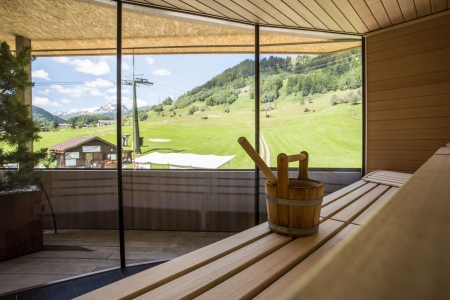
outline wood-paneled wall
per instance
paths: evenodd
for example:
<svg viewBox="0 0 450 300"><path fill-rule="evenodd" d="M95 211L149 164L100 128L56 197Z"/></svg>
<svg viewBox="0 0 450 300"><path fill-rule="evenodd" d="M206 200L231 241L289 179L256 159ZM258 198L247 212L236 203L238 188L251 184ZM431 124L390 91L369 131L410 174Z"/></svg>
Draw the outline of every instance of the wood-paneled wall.
<svg viewBox="0 0 450 300"><path fill-rule="evenodd" d="M124 171L123 176L124 206L125 229L196 231L241 231L254 226L254 171L186 171L140 170L138 171ZM68 171L45 171L44 185L54 209L58 228L87 229L118 229L117 194L117 173L113 170ZM310 171L311 178L325 182L325 193L331 193L360 179L360 172L354 171L344 172L322 171ZM262 173L259 184L260 222L266 221L266 210L264 190L264 177ZM53 222L47 201L42 197L44 228L53 228ZM291 177L296 177L298 172L292 172Z"/></svg>
<svg viewBox="0 0 450 300"><path fill-rule="evenodd" d="M436 149L443 146L450 141L450 13L443 16L366 37L367 65L367 172L378 170L392 170L413 173L432 156Z"/></svg>

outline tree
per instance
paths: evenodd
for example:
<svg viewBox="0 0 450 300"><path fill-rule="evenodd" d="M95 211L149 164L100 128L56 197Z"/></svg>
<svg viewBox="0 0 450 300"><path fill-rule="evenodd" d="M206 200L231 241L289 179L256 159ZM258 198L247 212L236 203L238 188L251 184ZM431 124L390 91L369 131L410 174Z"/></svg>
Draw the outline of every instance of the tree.
<svg viewBox="0 0 450 300"><path fill-rule="evenodd" d="M1 42L0 47L0 166L7 164L18 164L18 170L4 172L3 176L0 177L0 190L20 188L30 185L35 185L39 183L42 177L41 173L34 170L34 168L46 155L46 148L35 152L30 151L27 145L34 140L39 140L40 136L38 135L39 129L33 121L30 115L29 106L21 103L17 92L33 87L33 83L29 81L29 73L24 69L34 59L31 55L31 48L27 47L15 57L11 52L9 45L5 42Z"/></svg>
<svg viewBox="0 0 450 300"><path fill-rule="evenodd" d="M148 116L146 112L142 111L139 111L138 116L139 121L142 121L140 122L147 120Z"/></svg>

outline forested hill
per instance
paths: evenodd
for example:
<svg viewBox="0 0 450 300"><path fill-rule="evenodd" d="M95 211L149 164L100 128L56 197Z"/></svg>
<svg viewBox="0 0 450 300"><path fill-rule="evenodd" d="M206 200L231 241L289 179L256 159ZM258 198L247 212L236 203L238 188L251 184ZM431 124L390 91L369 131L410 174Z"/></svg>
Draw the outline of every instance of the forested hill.
<svg viewBox="0 0 450 300"><path fill-rule="evenodd" d="M287 94L300 92L302 96L336 90L344 90L350 88L358 88L361 84L361 49L356 49L335 54L314 56L310 55L300 55L296 57L281 57L271 56L260 61L261 79L261 102L270 102L278 99L281 87L285 86ZM204 102L208 106L233 103L238 97L239 89L246 86L250 86L250 97L253 98L254 92L254 61L248 59L214 77L206 83L191 90L178 98L174 104L176 108L184 108L197 101Z"/></svg>
<svg viewBox="0 0 450 300"><path fill-rule="evenodd" d="M42 124L47 123L54 122L57 124L65 123L66 121L59 117L54 115L47 111L41 108L37 107L33 105L32 108L32 117L35 122Z"/></svg>

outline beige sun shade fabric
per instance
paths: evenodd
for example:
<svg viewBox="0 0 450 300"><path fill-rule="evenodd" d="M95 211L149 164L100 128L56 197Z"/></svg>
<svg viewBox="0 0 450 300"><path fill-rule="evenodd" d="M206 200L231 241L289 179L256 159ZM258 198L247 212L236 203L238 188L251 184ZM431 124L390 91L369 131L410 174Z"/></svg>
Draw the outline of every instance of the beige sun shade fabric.
<svg viewBox="0 0 450 300"><path fill-rule="evenodd" d="M14 50L15 36L23 36L32 40L33 54L40 56L95 55L116 55L116 10L112 2L108 5L93 1L57 0L0 0L0 16L2 23L0 30L0 40L6 40ZM184 19L178 15L157 14L157 10L151 10L126 4L123 10L123 54L176 54L199 53L254 53L254 31L252 26L209 19ZM260 36L261 53L310 53L325 54L360 47L360 41L349 39L345 36L336 40L337 35L329 39L321 37L307 37L296 31L278 34L273 32L268 33L262 32Z"/></svg>

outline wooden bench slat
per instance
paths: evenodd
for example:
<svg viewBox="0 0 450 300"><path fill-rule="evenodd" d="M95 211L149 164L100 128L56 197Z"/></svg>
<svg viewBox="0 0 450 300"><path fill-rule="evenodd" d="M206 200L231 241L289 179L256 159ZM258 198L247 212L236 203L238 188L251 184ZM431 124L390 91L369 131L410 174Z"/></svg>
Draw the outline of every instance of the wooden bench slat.
<svg viewBox="0 0 450 300"><path fill-rule="evenodd" d="M320 216L327 219L338 212L343 209L350 204L373 189L378 185L374 183L368 183L364 185L356 190L335 201L324 207L322 207Z"/></svg>
<svg viewBox="0 0 450 300"><path fill-rule="evenodd" d="M101 288L77 298L85 300L90 299L130 299L140 295L205 265L245 246L270 234L271 233L266 222L235 235L222 240L162 264L119 281L115 283Z"/></svg>
<svg viewBox="0 0 450 300"><path fill-rule="evenodd" d="M235 275L256 262L284 246L294 239L276 234L271 234L246 246L230 254L212 262L183 276L173 280L137 298L138 299L191 299L198 296L220 283Z"/></svg>
<svg viewBox="0 0 450 300"><path fill-rule="evenodd" d="M290 271L254 298L254 300L262 300L266 299L269 300L278 298L286 289L287 287L291 286L293 282L306 275L311 268L313 267L321 260L345 238L352 232L360 227L356 225L350 224L338 233L322 246Z"/></svg>
<svg viewBox="0 0 450 300"><path fill-rule="evenodd" d="M434 299L447 299L450 293L450 239L446 238L450 232L450 211L449 207L450 193L450 155L435 155L420 167L408 182L391 197L365 225L328 256L325 263L320 263L311 271L311 275L293 283L280 298L285 299Z"/></svg>
<svg viewBox="0 0 450 300"><path fill-rule="evenodd" d="M398 183L384 180L370 179L363 179L366 181L372 183L380 184L385 185L396 187L400 187L404 184L402 183Z"/></svg>
<svg viewBox="0 0 450 300"><path fill-rule="evenodd" d="M401 183L405 183L409 178L403 178L393 177L382 175L375 175L377 174L370 176L364 179L376 179L390 181Z"/></svg>
<svg viewBox="0 0 450 300"><path fill-rule="evenodd" d="M372 174L389 175L399 177L407 178L411 178L412 174L400 172L389 171L381 170L382 171L377 171L372 173Z"/></svg>
<svg viewBox="0 0 450 300"><path fill-rule="evenodd" d="M321 224L317 234L312 236L296 239L285 246L229 279L225 281L195 299L249 299L256 296L313 252L344 228L344 223L332 220L329 220Z"/></svg>
<svg viewBox="0 0 450 300"><path fill-rule="evenodd" d="M367 183L361 180L350 185L335 192L324 197L323 201L322 206L323 207L329 204L346 195L359 188Z"/></svg>
<svg viewBox="0 0 450 300"><path fill-rule="evenodd" d="M390 187L385 185L379 185L368 193L349 205L344 209L335 215L331 217L334 220L342 221L347 225L357 217L361 213L386 192Z"/></svg>
<svg viewBox="0 0 450 300"><path fill-rule="evenodd" d="M380 207L387 201L388 201L393 194L399 189L395 187L391 187L391 188L372 204L354 220L351 222L354 224L361 225L365 224L368 218Z"/></svg>

